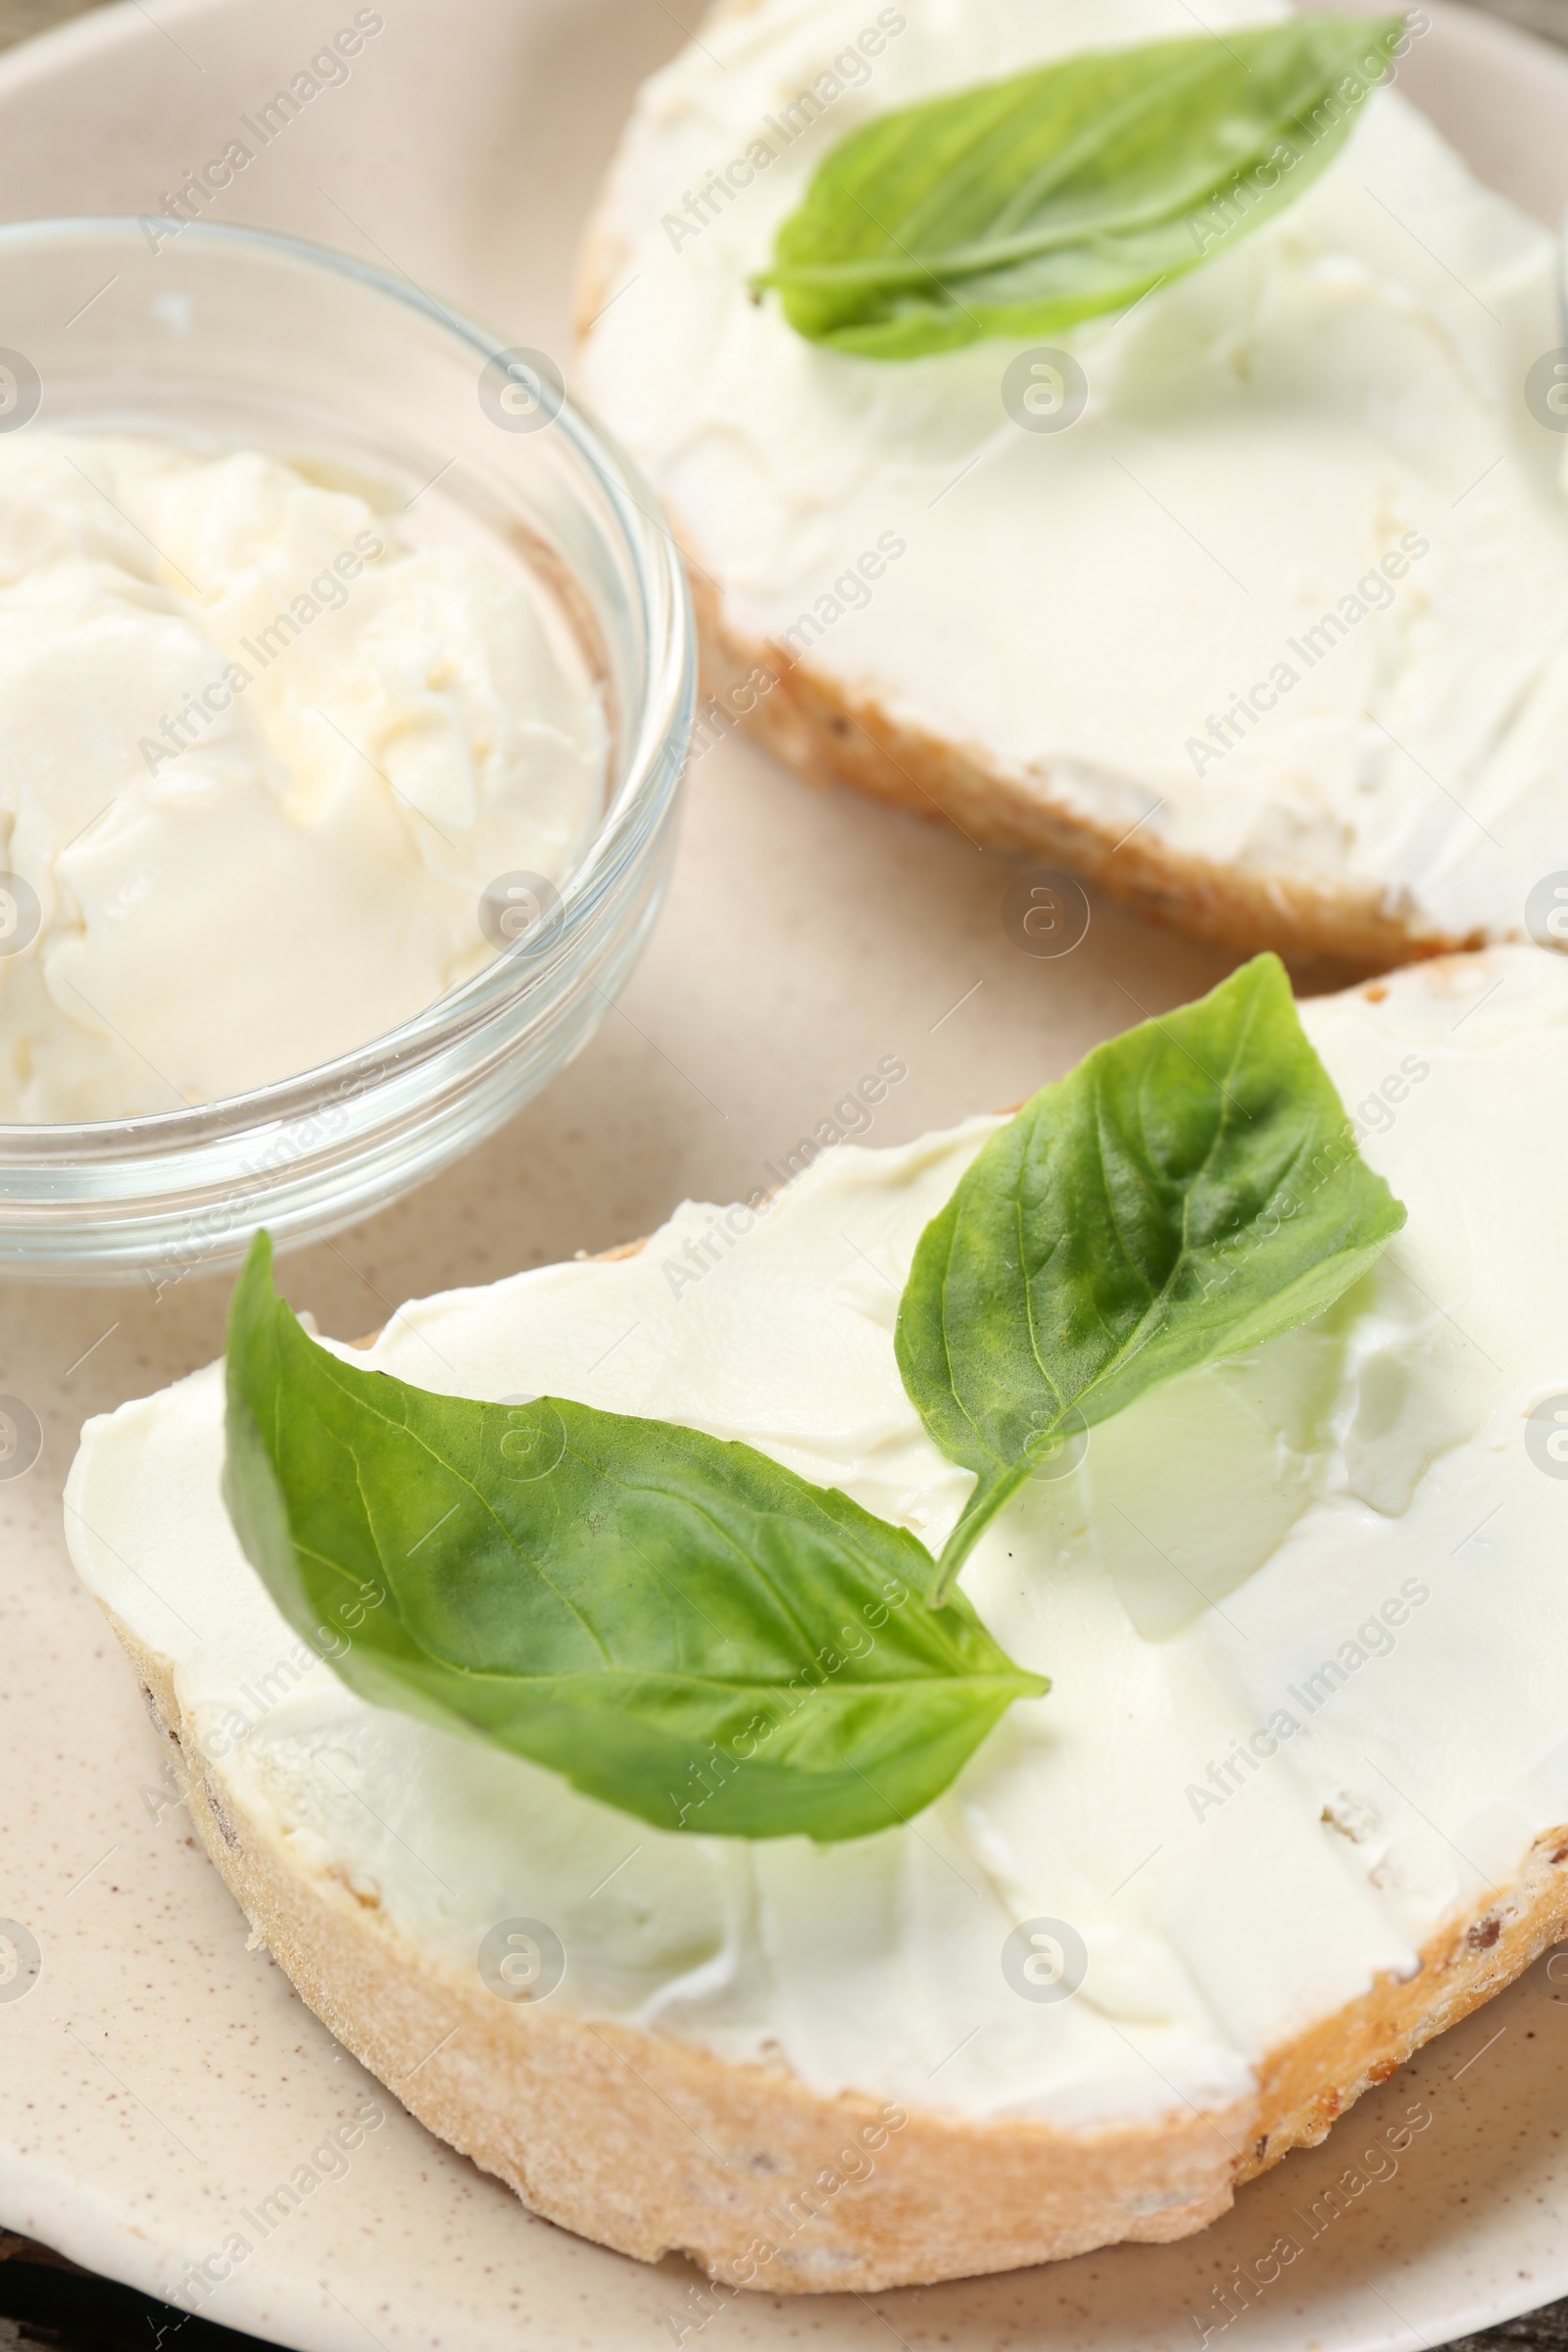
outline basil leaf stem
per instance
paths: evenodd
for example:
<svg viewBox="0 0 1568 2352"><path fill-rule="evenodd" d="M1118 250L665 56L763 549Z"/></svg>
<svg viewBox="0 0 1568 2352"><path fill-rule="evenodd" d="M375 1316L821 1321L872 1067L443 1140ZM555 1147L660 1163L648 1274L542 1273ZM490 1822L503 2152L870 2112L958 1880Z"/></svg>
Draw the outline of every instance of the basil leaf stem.
<svg viewBox="0 0 1568 2352"><path fill-rule="evenodd" d="M1141 1025L1098 1049L990 1139L919 1242L900 1308L895 1346L906 1388L935 1445L978 1481L942 1556L934 1598L941 1601L980 1534L1019 1485L1068 1439L1118 1412L1157 1382L1269 1340L1320 1314L1369 1267L1405 1221L1405 1209L1360 1158L1342 1102L1299 1024L1285 967L1268 954L1244 967L1198 1004Z"/></svg>

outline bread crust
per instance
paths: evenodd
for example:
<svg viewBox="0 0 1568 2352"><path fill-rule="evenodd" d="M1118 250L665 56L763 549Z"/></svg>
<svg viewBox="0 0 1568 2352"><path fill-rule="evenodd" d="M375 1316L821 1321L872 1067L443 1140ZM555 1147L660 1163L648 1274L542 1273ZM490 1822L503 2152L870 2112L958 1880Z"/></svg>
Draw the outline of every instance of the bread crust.
<svg viewBox="0 0 1568 2352"><path fill-rule="evenodd" d="M245 1811L219 1764L204 1758L180 1707L172 1667L106 1611L136 1670L153 1719L166 1738L202 1841L253 1929L328 2030L430 2130L497 2176L544 2218L650 2263L678 2250L722 2281L779 2293L877 2288L1021 2267L1127 2237L1162 2243L1200 2228L1230 2206L1233 2166L1245 2148L1251 2104L1146 2128L1066 2134L1038 2124L974 2125L936 2114L903 2116L870 2096L819 2097L788 2073L728 2063L687 2043L573 2013L563 2001L511 2003L413 1943L338 1879L303 1872ZM823 2180L857 2144L862 2180L833 2191ZM759 2263L758 2240L776 2250Z"/></svg>
<svg viewBox="0 0 1568 2352"><path fill-rule="evenodd" d="M1382 972L1413 960L1478 949L1487 943L1479 931L1462 938L1416 930L1370 888L1355 890L1304 872L1219 863L1175 851L1149 832L1098 824L1044 772L1024 781L1004 771L976 746L946 742L890 715L873 695L853 696L823 669L768 641L744 639L727 624L717 585L688 554L687 565L702 647L704 693L727 710L743 681L757 697L744 722L785 762L810 783L843 783L934 820L945 819L981 846L1028 854L1066 867L1148 918L1247 954L1269 948L1296 960L1332 960L1352 977Z"/></svg>
<svg viewBox="0 0 1568 2352"><path fill-rule="evenodd" d="M681 2251L725 2286L779 2292L867 2291L1026 2267L1122 2241L1168 2242L1200 2230L1230 2207L1236 2189L1297 2147L1316 2144L1364 2090L1387 2080L1413 2051L1499 1991L1568 1931L1568 1825L1540 1837L1516 1882L1479 1913L1454 1919L1427 1943L1412 1978L1380 1977L1363 1995L1267 2055L1252 2096L1201 2114L1191 2108L1159 2123L1075 2132L1018 2119L987 2121L888 2107L867 2093L821 2097L788 2071L727 2061L690 2043L572 2010L568 1998L531 2004L497 1999L478 1977L416 1945L337 1874L307 1871L246 1808L219 1763L204 1756L180 1706L172 1664L105 1611L139 1677L153 1720L166 1737L199 1836L253 1930L327 2028L427 2128L505 2182L536 2214L646 2263Z"/></svg>

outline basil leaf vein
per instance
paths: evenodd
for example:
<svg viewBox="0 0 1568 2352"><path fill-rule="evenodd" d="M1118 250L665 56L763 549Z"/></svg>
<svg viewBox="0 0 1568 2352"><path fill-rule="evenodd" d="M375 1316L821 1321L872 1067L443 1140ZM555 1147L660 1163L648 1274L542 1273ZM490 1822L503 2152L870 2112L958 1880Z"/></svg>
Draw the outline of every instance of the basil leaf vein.
<svg viewBox="0 0 1568 2352"><path fill-rule="evenodd" d="M1403 1207L1359 1157L1337 1091L1300 1027L1288 978L1277 956L1260 956L1195 1005L1145 1023L1093 1052L1064 1079L1044 1089L985 1146L920 1240L900 1307L896 1344L903 1382L932 1440L950 1459L975 1472L978 1482L942 1555L935 1596L940 1600L985 1526L1030 1473L1071 1437L1118 1412L1154 1384L1275 1337L1320 1314L1367 1269L1406 1220Z"/></svg>
<svg viewBox="0 0 1568 2352"><path fill-rule="evenodd" d="M365 1698L466 1732L560 1772L579 1789L663 1829L761 1838L805 1833L823 1842L869 1835L914 1815L947 1787L1012 1701L1050 1687L1006 1658L970 1609L932 1610L933 1559L914 1538L742 1445L553 1397L511 1406L438 1396L343 1360L311 1339L272 1288L270 1244L259 1236L236 1290L229 1317L224 1498L243 1548L289 1623Z"/></svg>
<svg viewBox="0 0 1568 2352"><path fill-rule="evenodd" d="M820 164L804 201L777 231L772 266L755 283L779 290L788 321L803 337L861 356L897 362L993 337L1048 333L1131 304L1279 213L1313 181L1344 145L1368 89L1382 76L1403 32L1403 19L1304 15L1282 24L1080 54L1026 73L889 112L842 140Z"/></svg>

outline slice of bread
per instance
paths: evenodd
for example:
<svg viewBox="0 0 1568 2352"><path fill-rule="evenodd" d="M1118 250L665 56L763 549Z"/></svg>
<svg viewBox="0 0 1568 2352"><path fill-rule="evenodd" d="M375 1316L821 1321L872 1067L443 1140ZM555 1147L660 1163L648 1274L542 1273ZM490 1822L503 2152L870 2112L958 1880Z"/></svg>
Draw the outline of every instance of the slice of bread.
<svg viewBox="0 0 1568 2352"><path fill-rule="evenodd" d="M1047 1728L1077 1780L1102 1778L1115 1765L1131 1797L1128 1852L1185 1838L1183 1869L1147 1915L1193 1961L1190 1901L1235 1925L1208 1955L1207 2011L1231 2052L1250 2050L1207 2097L1157 2084L1141 2112L1052 2122L905 2092L886 2053L858 2068L852 2034L841 2082L824 2091L779 2043L737 2057L720 2016L663 2027L596 1990L596 1968L648 1927L645 1892L615 1921L591 1884L626 1850L676 1849L698 1885L726 1842L660 1833L579 1798L552 1776L314 1686L287 1694L299 1714L272 1739L285 1707L226 1733L215 1691L243 1687L252 1712L262 1704L252 1684L290 1638L237 1554L215 1491L220 1449L220 1391L209 1373L88 1429L71 1493L73 1553L132 1660L206 1846L253 1929L344 2045L427 2127L499 2177L535 2211L591 2238L650 2262L674 2248L734 2287L808 2292L926 2282L1045 2262L1121 2240L1168 2242L1226 2211L1238 2187L1293 2149L1321 2140L1339 2115L1411 2052L1500 1990L1568 1929L1568 1822L1550 1759L1568 1747L1548 1679L1522 1677L1520 1628L1533 1653L1550 1637L1541 1514L1558 1491L1526 1460L1517 1418L1550 1371L1566 1264L1520 1238L1539 1229L1551 1173L1511 1157L1513 1193L1498 1197L1477 1175L1509 1149L1501 1124L1552 1116L1568 1094L1568 967L1535 950L1430 962L1302 1011L1360 1124L1387 1135L1405 1123L1384 1170L1413 1195L1410 1281L1436 1282L1448 1301L1435 1317L1484 1349L1485 1418L1454 1415L1431 1381L1437 1358L1418 1347L1406 1394L1417 1423L1400 1442L1441 1505L1441 1542L1364 1464L1324 1539L1223 1651L1264 1678L1240 1698L1242 1725L1268 1719L1258 1699L1273 1676L1310 1682L1309 1663L1328 1648L1317 1612L1358 1623L1398 1574L1389 1544L1408 1543L1434 1587L1450 1580L1440 1602L1383 1649L1366 1627L1365 1679L1319 1716L1310 1692L1292 1691L1307 1738L1262 1789L1235 1767L1210 1767L1208 1795L1200 1780L1204 1753L1224 1756L1201 1726L1185 1726L1173 1770L1159 1745L1183 1689L1148 1685L1151 1697L1108 1724L1092 1686L1105 1623L1060 1557L1042 1557L1033 1610L1063 1609L1040 1661L1059 1672ZM626 1339L607 1400L626 1401L644 1377L624 1331L626 1284L669 1266L709 1211L574 1270L548 1269L493 1293L455 1294L439 1309L474 1341L480 1305L525 1353L554 1310L579 1357L598 1352L596 1316ZM447 1871L462 1886L560 1886L560 1855L603 1836L606 1862L589 1846L567 1933L573 1971L557 1998L498 1999L472 1961L479 1936L417 1873ZM423 1766L444 1777L447 1826L406 1866L420 1896L413 1913L359 1842L382 1820L390 1838L424 1843L389 1781L375 1778L358 1814L341 1773L350 1757L375 1762L380 1723L424 1744L395 1749L400 1788ZM1011 1767L1001 1735L984 1750L944 1819L992 1823L960 1851L966 1870L1006 1873L993 1858ZM1107 1885L1120 1878L1076 1796L1024 1807L1047 1821L1045 1874L1005 1919L1066 1906L1073 1863L1056 1852L1084 1818ZM802 1362L822 1391L819 1333L865 1328L886 1348L886 1309L865 1273L859 1322L833 1321L847 1293L837 1273L808 1311ZM790 1262L813 1186L864 1185L878 1154L830 1154L785 1196L773 1265ZM1104 1986L1091 1974L1089 1995L1114 2030L1096 2047L1125 2056L1131 2022L1163 2012L1127 1996L1124 1931L1113 1923ZM830 1906L811 1933L858 1935L847 1882L786 1857L777 1886ZM674 1303L648 1362L692 1347L689 1413L711 1424L713 1408L695 1397L708 1374L701 1326L671 1336L693 1309ZM1470 1539L1502 1494L1511 1531L1478 1586L1447 1534ZM1121 1635L1127 1694L1172 1656L1170 1626ZM1380 1757L1380 1831L1356 1802L1330 1795L1369 1743ZM1272 2038L1248 2035L1259 1983L1282 1967L1288 2022ZM872 1879L887 1841L948 1836L935 1815L913 1830L832 1850ZM1066 2010L1012 2007L1024 2051L1075 2027ZM1374 1420L1383 1429L1404 1410L1388 1378L1399 1350L1374 1359ZM989 1608L1017 1584L1010 1548L976 1563ZM1225 1586L1219 1642L1279 1559ZM926 2005L919 1956L903 1954L902 1998L912 2019ZM1287 1833L1284 1877L1266 1870L1259 1836L1273 1819ZM399 1317L400 1345L417 1352L434 1307ZM446 1386L452 1367L416 1353L397 1367ZM462 1852L466 1825L482 1808L489 1860ZM1356 1311L1384 1346L1391 1293ZM888 1164L944 1168L936 1138ZM960 1984L961 2017L987 2015L981 1981ZM1099 1475L1138 1510L1136 1490L1113 1483L1127 1474L1107 1452ZM1492 1730L1463 1748L1452 1704ZM180 1647L179 1626L193 1609L214 1631ZM1422 1808L1393 1804L1382 1787L1418 1787ZM983 1934L977 1967L1000 1985L994 1943ZM1481 1311L1506 1289L1514 1300L1499 1328ZM1067 1660L1054 1654L1072 1625L1091 1629ZM1444 1894L1443 1869L1462 1860L1456 1899ZM322 1737L336 1759L329 1783L315 1760ZM766 1265L746 1300L774 1296ZM831 1395L815 1404L819 1424L837 1427ZM775 1352L784 1360L797 1343L782 1324ZM1276 1635L1283 1645L1270 1668L1257 1655Z"/></svg>
<svg viewBox="0 0 1568 2352"><path fill-rule="evenodd" d="M975 841L1065 866L1158 918L1234 946L1328 956L1362 970L1542 931L1530 896L1565 863L1568 674L1549 620L1568 588L1555 440L1519 397L1531 362L1560 341L1554 240L1471 175L1398 92L1376 92L1344 152L1293 207L1119 319L892 365L806 344L748 283L830 146L881 111L1078 49L1196 30L1179 0L972 0L964 9L874 11L864 0L730 0L641 95L586 241L577 303L581 387L660 491L687 556L708 662L697 750L743 722L807 778L838 781L957 826ZM1079 371L1085 410L1062 431L1035 431L1012 379L1043 359ZM1222 0L1212 29L1281 17L1282 0ZM1548 597L1541 610L1485 584L1522 571Z"/></svg>

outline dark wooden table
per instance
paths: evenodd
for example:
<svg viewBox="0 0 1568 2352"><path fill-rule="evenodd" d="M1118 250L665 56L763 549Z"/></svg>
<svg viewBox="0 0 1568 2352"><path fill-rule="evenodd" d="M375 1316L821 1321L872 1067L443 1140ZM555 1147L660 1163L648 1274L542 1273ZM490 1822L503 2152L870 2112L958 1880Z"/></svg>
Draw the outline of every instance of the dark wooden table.
<svg viewBox="0 0 1568 2352"><path fill-rule="evenodd" d="M78 2272L44 2250L0 2230L0 2352L12 2346L50 2346L57 2352L239 2352L256 2341L157 2304L135 2292ZM1447 2348L1450 2352L1568 2352L1568 2299ZM104 4L105 0L0 0L0 48ZM1568 47L1568 0L1470 0L1494 13Z"/></svg>

